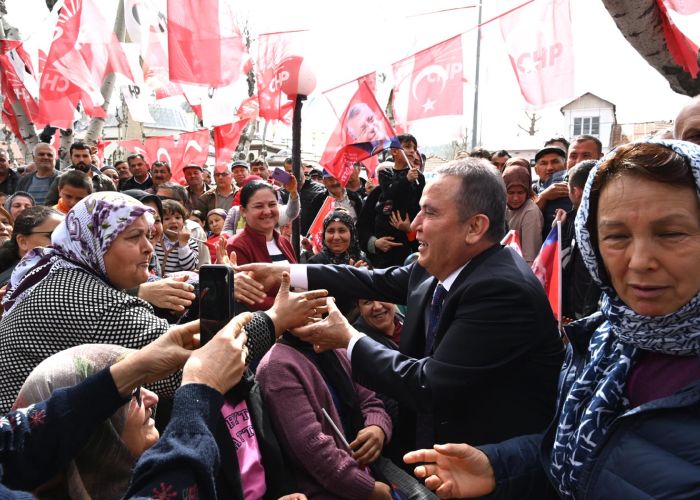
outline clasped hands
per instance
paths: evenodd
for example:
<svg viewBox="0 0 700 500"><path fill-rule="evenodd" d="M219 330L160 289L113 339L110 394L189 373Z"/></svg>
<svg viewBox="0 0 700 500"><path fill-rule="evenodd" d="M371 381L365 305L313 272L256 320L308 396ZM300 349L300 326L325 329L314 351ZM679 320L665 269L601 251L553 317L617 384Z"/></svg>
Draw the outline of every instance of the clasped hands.
<svg viewBox="0 0 700 500"><path fill-rule="evenodd" d="M299 324L295 326L287 326L287 330L302 340L313 345L317 353L333 349L346 348L353 335L357 332L338 309L333 299L327 296L326 290L307 291L302 294L311 294L315 301L322 297L323 301L322 306L316 307L307 324ZM283 280L288 280L290 265L280 264L257 263L238 266L234 266L235 274L234 295L237 300L251 304L259 302L265 295L265 290L273 289L280 284L280 292L289 284ZM326 317L322 317L324 313L329 313ZM289 292L291 297L296 292Z"/></svg>

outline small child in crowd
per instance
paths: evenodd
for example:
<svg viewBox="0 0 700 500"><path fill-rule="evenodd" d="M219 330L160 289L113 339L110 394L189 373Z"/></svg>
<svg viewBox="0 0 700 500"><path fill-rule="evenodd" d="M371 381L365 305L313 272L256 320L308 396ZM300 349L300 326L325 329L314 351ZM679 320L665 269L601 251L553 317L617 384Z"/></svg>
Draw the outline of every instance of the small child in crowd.
<svg viewBox="0 0 700 500"><path fill-rule="evenodd" d="M180 271L188 271L197 269L199 257L197 243L184 228L184 224L187 217L187 212L184 206L175 200L163 200L163 237L160 242L156 244L155 250L162 271L165 276Z"/></svg>

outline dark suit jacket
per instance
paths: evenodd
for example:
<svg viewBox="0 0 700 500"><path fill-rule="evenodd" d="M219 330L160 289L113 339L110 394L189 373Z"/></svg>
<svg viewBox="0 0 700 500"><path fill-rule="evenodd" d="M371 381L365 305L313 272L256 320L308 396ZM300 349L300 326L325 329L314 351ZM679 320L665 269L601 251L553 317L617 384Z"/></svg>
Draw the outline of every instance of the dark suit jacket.
<svg viewBox="0 0 700 500"><path fill-rule="evenodd" d="M401 420L396 436L405 451L415 446L416 413L432 415L435 443L464 442L474 445L499 442L514 436L544 431L553 415L558 375L564 352L553 315L542 287L525 262L510 249L496 245L472 259L459 275L444 301L432 357L423 357L427 310L437 280L418 264L372 271L344 266L308 266L309 288L327 288L332 295L351 295L408 305L398 353L366 337L357 342L352 350L352 370L357 382L399 400Z"/></svg>

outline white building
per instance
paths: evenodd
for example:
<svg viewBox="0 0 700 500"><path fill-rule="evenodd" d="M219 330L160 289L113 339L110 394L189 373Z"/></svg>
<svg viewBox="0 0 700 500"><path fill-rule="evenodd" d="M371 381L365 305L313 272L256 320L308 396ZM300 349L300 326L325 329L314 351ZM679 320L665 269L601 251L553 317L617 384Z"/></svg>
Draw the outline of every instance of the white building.
<svg viewBox="0 0 700 500"><path fill-rule="evenodd" d="M616 122L616 105L591 93L587 92L568 103L561 108L569 140L579 135L585 134L597 137L602 143L604 152L612 146L613 132Z"/></svg>

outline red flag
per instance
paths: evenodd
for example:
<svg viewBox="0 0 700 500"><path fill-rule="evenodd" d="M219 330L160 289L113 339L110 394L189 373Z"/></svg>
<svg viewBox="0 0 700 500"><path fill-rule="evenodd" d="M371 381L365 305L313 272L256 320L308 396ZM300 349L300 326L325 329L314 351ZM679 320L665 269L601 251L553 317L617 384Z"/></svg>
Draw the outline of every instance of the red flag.
<svg viewBox="0 0 700 500"><path fill-rule="evenodd" d="M296 74L304 58L295 54L294 45L300 44L305 32L286 33L273 33L260 35L258 41L258 54L256 68L256 76L258 88L259 112L260 117L269 120L277 120L290 124L294 102L281 91L285 82L297 78Z"/></svg>
<svg viewBox="0 0 700 500"><path fill-rule="evenodd" d="M180 156L175 143L175 136L156 136L147 138L144 142L145 156L150 164L156 161L163 161L169 165L174 181L182 183L185 180L181 170L176 178L174 169L175 165L179 163Z"/></svg>
<svg viewBox="0 0 700 500"><path fill-rule="evenodd" d="M698 63L698 54L700 42L700 35L698 35L698 24L700 20L700 0L657 0L666 42L669 51L676 63L695 78L700 70Z"/></svg>
<svg viewBox="0 0 700 500"><path fill-rule="evenodd" d="M6 99L3 104L2 113L2 120L4 124L8 127L18 140L24 143L24 140L18 124L17 119L13 110L9 99Z"/></svg>
<svg viewBox="0 0 700 500"><path fill-rule="evenodd" d="M527 5L500 18L500 27L522 94L527 102L534 107L541 107L554 101L573 98L574 92L574 75L573 44L569 0L541 0Z"/></svg>
<svg viewBox="0 0 700 500"><path fill-rule="evenodd" d="M65 128L71 128L73 115L78 100L82 100L86 114L92 116L105 116L105 112L100 107L104 101L99 89L108 73L121 73L129 79L133 79L126 57L113 31L113 26L104 19L98 7L93 0L66 0L60 11L55 37L46 61L40 84L39 114L36 121L41 125L49 123Z"/></svg>
<svg viewBox="0 0 700 500"><path fill-rule="evenodd" d="M513 249L516 253L522 257L523 255L518 233L518 231L514 230L510 230L506 235L500 242L502 245L507 246Z"/></svg>
<svg viewBox="0 0 700 500"><path fill-rule="evenodd" d="M167 0L169 75L171 81L216 87L228 85L236 81L244 70L244 65L248 60L244 43L240 32L229 0L210 0L203 2L196 0Z"/></svg>
<svg viewBox="0 0 700 500"><path fill-rule="evenodd" d="M184 133L180 134L178 140L179 148L182 152L180 160L180 165L173 168L173 174L175 170L182 171L187 164L191 163L195 163L199 165L205 165L208 157L209 150L210 136L209 129L202 129L192 132Z"/></svg>
<svg viewBox="0 0 700 500"><path fill-rule="evenodd" d="M10 100L10 104L19 103L27 117L32 121L38 110L37 104L33 97L29 92L25 84L29 79L34 79L29 56L22 47L22 42L17 40L0 40L0 85L4 94L6 99Z"/></svg>
<svg viewBox="0 0 700 500"><path fill-rule="evenodd" d="M260 108L257 95L253 95L253 96L246 98L239 106L236 114L240 120L252 119L256 119L259 115Z"/></svg>
<svg viewBox="0 0 700 500"><path fill-rule="evenodd" d="M245 119L231 124L214 127L215 159L215 168L220 168L229 166L238 144L242 133L249 120Z"/></svg>
<svg viewBox="0 0 700 500"><path fill-rule="evenodd" d="M543 285L551 306L553 312L555 316L561 324L561 240L560 236L561 230L561 223L557 221L557 225L551 229L531 267L535 275Z"/></svg>
<svg viewBox="0 0 700 500"><path fill-rule="evenodd" d="M319 163L344 185L353 171L352 164L367 159L386 147L385 142L391 140L396 135L391 125L378 104L366 81L362 81L358 89L348 104L327 144ZM351 146L361 146L355 149Z"/></svg>
<svg viewBox="0 0 700 500"><path fill-rule="evenodd" d="M124 140L118 141L119 147L125 150L131 154L142 154L148 163L152 163L152 162L144 145L141 140L137 139L131 139L129 140Z"/></svg>
<svg viewBox="0 0 700 500"><path fill-rule="evenodd" d="M309 229L307 238L311 241L313 252L316 254L320 252L323 246L323 222L326 216L334 210L335 200L332 196L328 196L314 219Z"/></svg>
<svg viewBox="0 0 700 500"><path fill-rule="evenodd" d="M393 64L393 70L396 83L394 90L394 109L397 121L407 128L406 124L411 121L439 116L463 115L463 88L465 80L463 74L462 37L458 35Z"/></svg>

